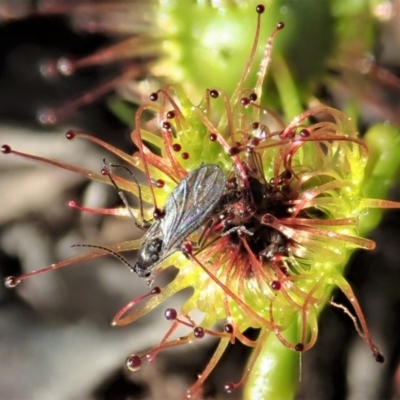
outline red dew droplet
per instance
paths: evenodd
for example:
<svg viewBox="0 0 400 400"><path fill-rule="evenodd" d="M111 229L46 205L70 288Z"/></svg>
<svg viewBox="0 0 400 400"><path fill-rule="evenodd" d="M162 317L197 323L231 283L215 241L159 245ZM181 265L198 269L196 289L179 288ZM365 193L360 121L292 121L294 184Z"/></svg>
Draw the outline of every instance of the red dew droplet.
<svg viewBox="0 0 400 400"><path fill-rule="evenodd" d="M256 101L258 97L256 93L252 93L249 95L249 99L252 101Z"/></svg>
<svg viewBox="0 0 400 400"><path fill-rule="evenodd" d="M150 100L154 102L158 100L158 94L155 92L154 92L150 94Z"/></svg>
<svg viewBox="0 0 400 400"><path fill-rule="evenodd" d="M265 9L264 5L260 4L256 6L256 11L259 15L260 14L264 13Z"/></svg>
<svg viewBox="0 0 400 400"><path fill-rule="evenodd" d="M233 325L228 323L226 325L225 323L224 330L225 332L229 334L232 334L234 331Z"/></svg>
<svg viewBox="0 0 400 400"><path fill-rule="evenodd" d="M299 344L296 344L294 348L296 350L294 351L301 352L304 350L304 345L301 343L297 343Z"/></svg>
<svg viewBox="0 0 400 400"><path fill-rule="evenodd" d="M182 148L180 144L176 143L172 145L173 150L176 152L177 152L181 151L181 147Z"/></svg>
<svg viewBox="0 0 400 400"><path fill-rule="evenodd" d="M161 293L161 288L157 286L156 286L151 290L150 294L153 295L157 295Z"/></svg>
<svg viewBox="0 0 400 400"><path fill-rule="evenodd" d="M177 313L176 309L172 308L167 308L164 313L165 318L168 320L175 320L177 317Z"/></svg>
<svg viewBox="0 0 400 400"><path fill-rule="evenodd" d="M203 328L201 327L195 327L193 332L195 337L200 339L204 337L205 336L205 332Z"/></svg>
<svg viewBox="0 0 400 400"><path fill-rule="evenodd" d="M235 146L234 146L230 148L228 153L231 157L232 156L236 155L240 153L240 151L239 147Z"/></svg>
<svg viewBox="0 0 400 400"><path fill-rule="evenodd" d="M380 363L384 363L385 361L385 357L382 353L378 352L374 353L376 362Z"/></svg>
<svg viewBox="0 0 400 400"><path fill-rule="evenodd" d="M260 141L260 139L256 138L252 138L252 140L250 142L251 145L255 147L259 145Z"/></svg>
<svg viewBox="0 0 400 400"><path fill-rule="evenodd" d="M159 220L163 218L164 216L164 212L161 210L157 208L155 208L153 212L153 215L154 219Z"/></svg>
<svg viewBox="0 0 400 400"><path fill-rule="evenodd" d="M272 289L277 291L281 289L281 283L278 281L274 281L271 283L271 287Z"/></svg>
<svg viewBox="0 0 400 400"><path fill-rule="evenodd" d="M2 144L1 150L3 154L10 154L12 151L11 147L9 145L5 144L3 146Z"/></svg>
<svg viewBox="0 0 400 400"><path fill-rule="evenodd" d="M72 61L66 58L60 58L57 62L57 70L62 74L66 76L68 76L72 75L75 71L75 66L74 66Z"/></svg>
<svg viewBox="0 0 400 400"><path fill-rule="evenodd" d="M210 91L210 96L213 98L218 98L219 96L219 92L216 90L214 89Z"/></svg>
<svg viewBox="0 0 400 400"><path fill-rule="evenodd" d="M72 208L76 208L77 207L77 203L76 202L71 200L71 201L68 202L68 206Z"/></svg>
<svg viewBox="0 0 400 400"><path fill-rule="evenodd" d="M140 357L136 355L130 355L126 360L125 364L126 366L130 371L135 372L139 370L141 368L142 362Z"/></svg>
<svg viewBox="0 0 400 400"><path fill-rule="evenodd" d="M171 123L167 121L164 121L162 124L163 129L170 130L171 128Z"/></svg>
<svg viewBox="0 0 400 400"><path fill-rule="evenodd" d="M240 103L244 106L248 106L250 103L251 102L249 98L245 97L243 97L242 99L241 97Z"/></svg>
<svg viewBox="0 0 400 400"><path fill-rule="evenodd" d="M67 130L65 137L66 135L66 139L71 140L74 138L75 138L76 134L74 131L70 130L68 132Z"/></svg>
<svg viewBox="0 0 400 400"><path fill-rule="evenodd" d="M21 281L21 280L14 276L10 276L6 278L4 282L6 287L9 288L15 288Z"/></svg>
<svg viewBox="0 0 400 400"><path fill-rule="evenodd" d="M279 268L284 275L287 276L289 275L289 271L287 267L283 266L280 266Z"/></svg>
<svg viewBox="0 0 400 400"><path fill-rule="evenodd" d="M305 138L310 136L310 134L309 130L305 129L302 129L299 133L301 137L305 137Z"/></svg>
<svg viewBox="0 0 400 400"><path fill-rule="evenodd" d="M183 243L181 247L181 251L185 254L191 254L193 250L193 247L191 243L187 242Z"/></svg>
<svg viewBox="0 0 400 400"><path fill-rule="evenodd" d="M224 390L228 393L232 393L235 388L235 387L234 383L230 382L229 382L224 385Z"/></svg>
<svg viewBox="0 0 400 400"><path fill-rule="evenodd" d="M274 254L271 259L272 262L274 263L278 263L282 261L282 256L279 254ZM280 268L282 271L283 273L283 270L281 269L285 269L285 267L280 267Z"/></svg>
<svg viewBox="0 0 400 400"><path fill-rule="evenodd" d="M260 127L260 123L258 122L253 122L252 125L253 130L254 129L258 129Z"/></svg>
<svg viewBox="0 0 400 400"><path fill-rule="evenodd" d="M108 176L110 175L110 171L106 168L104 166L101 170L101 174L104 176Z"/></svg>
<svg viewBox="0 0 400 400"><path fill-rule="evenodd" d="M274 217L270 214L264 214L262 218L262 222L265 224L269 224L273 223L274 219Z"/></svg>
<svg viewBox="0 0 400 400"><path fill-rule="evenodd" d="M282 30L285 26L284 22L280 21L277 25L277 29L280 30Z"/></svg>
<svg viewBox="0 0 400 400"><path fill-rule="evenodd" d="M217 134L213 133L212 132L209 136L210 141L214 141L213 142L217 140Z"/></svg>
<svg viewBox="0 0 400 400"><path fill-rule="evenodd" d="M163 188L165 186L165 182L161 179L157 179L159 180L156 180L156 187L159 188Z"/></svg>
<svg viewBox="0 0 400 400"><path fill-rule="evenodd" d="M190 159L189 158L189 153L185 152L183 153L181 154L183 155L181 155L184 160Z"/></svg>
<svg viewBox="0 0 400 400"><path fill-rule="evenodd" d="M172 111L168 111L166 115L167 119L173 119L175 116L175 111L171 110Z"/></svg>

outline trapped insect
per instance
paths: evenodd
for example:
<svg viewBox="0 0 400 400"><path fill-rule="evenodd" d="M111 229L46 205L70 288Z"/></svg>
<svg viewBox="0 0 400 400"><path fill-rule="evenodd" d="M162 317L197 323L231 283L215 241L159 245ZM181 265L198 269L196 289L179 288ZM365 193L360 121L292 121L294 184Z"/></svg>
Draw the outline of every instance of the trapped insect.
<svg viewBox="0 0 400 400"><path fill-rule="evenodd" d="M189 173L176 187L167 199L162 216L154 222L144 236L137 261L132 269L141 277L148 277L157 265L179 249L185 239L208 220L218 205L225 189L226 181L226 176L219 166L213 164L203 165Z"/></svg>
<svg viewBox="0 0 400 400"><path fill-rule="evenodd" d="M290 201L288 195L293 176L290 170L286 170L276 179L271 179L269 183L264 175L262 161L258 152L248 147L246 159L241 161L242 165L243 175L236 171L235 176L227 181L227 190L221 198L221 212L218 217L221 224L213 228L215 234L220 228L220 235L228 239L227 245L244 252L244 241L258 260L269 260L278 255L288 255L287 246L290 241L284 233L271 226L269 219L273 220L272 215L278 215L285 218L289 215Z"/></svg>

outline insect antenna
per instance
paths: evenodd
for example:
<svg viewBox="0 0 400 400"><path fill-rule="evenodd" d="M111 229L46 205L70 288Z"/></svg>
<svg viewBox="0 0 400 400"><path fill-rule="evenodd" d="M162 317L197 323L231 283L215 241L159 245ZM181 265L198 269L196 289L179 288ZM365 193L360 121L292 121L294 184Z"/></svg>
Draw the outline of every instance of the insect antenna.
<svg viewBox="0 0 400 400"><path fill-rule="evenodd" d="M106 164L106 160L104 157L103 162L102 175L108 176L111 182L117 191L118 194L129 214L132 218L135 224L135 226L143 230L145 230L150 226L150 222L145 219L144 216L143 203L141 191L141 187L137 179L129 168L121 164L114 164L110 163L108 168ZM121 189L118 186L113 177L110 169L111 167L118 168L122 168L126 170L131 176L137 186L138 190L139 207L142 223L140 224L137 220L133 213L125 195Z"/></svg>
<svg viewBox="0 0 400 400"><path fill-rule="evenodd" d="M126 258L122 256L118 253L104 246L88 244L75 244L70 246L72 247L70 248L81 247L92 248L96 249L103 250L112 255L125 265L133 272L134 270L133 266L132 266Z"/></svg>
<svg viewBox="0 0 400 400"><path fill-rule="evenodd" d="M124 257L120 254L115 251L108 248L108 247L96 245L97 244L83 244L77 243L79 244L74 244L70 247L87 247L92 249L96 249L103 250L110 254L116 258L128 267L129 267L132 272L133 270L133 265Z"/></svg>

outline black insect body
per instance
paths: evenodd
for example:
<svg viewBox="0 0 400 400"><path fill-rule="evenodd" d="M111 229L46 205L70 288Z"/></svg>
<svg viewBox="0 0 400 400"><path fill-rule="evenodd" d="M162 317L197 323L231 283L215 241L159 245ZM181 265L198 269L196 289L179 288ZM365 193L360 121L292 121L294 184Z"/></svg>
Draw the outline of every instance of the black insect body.
<svg viewBox="0 0 400 400"><path fill-rule="evenodd" d="M260 171L251 176L252 171L248 170L250 176L247 177L248 185L247 189L238 191L238 200L227 205L222 216L223 224L223 235L227 235L231 244L236 247L240 247L244 251L241 236L245 233L247 243L253 254L260 258L270 259L276 254L286 254L287 250L288 240L284 235L275 229L263 223L263 216L270 214L277 218L290 216L288 210L287 199L285 193L285 185L275 187L264 179Z"/></svg>
<svg viewBox="0 0 400 400"><path fill-rule="evenodd" d="M138 260L132 269L141 277L148 277L156 266L173 253L180 250L182 243L195 231L210 219L218 206L226 186L226 176L219 166L212 164L202 166L191 172L180 182L169 196L165 204L163 217L155 221L143 237L142 243L139 253Z"/></svg>
<svg viewBox="0 0 400 400"><path fill-rule="evenodd" d="M161 235L160 226L159 221L156 221L146 233L143 238L142 245L139 251L139 255L138 260L133 267L133 271L137 273L141 277L148 277L152 268L160 259L162 248L163 242L161 237L155 237L154 235Z"/></svg>

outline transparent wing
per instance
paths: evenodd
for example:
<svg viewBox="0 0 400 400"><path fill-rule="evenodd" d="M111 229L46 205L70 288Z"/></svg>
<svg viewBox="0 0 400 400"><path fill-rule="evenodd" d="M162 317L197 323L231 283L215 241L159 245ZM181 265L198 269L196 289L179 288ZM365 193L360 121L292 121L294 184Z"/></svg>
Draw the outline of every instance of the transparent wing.
<svg viewBox="0 0 400 400"><path fill-rule="evenodd" d="M178 185L170 195L167 200L164 209L165 215L161 221L160 226L163 233L163 255L164 257L177 250L186 238L204 223L205 223L210 216L220 200L225 188L226 178L221 168L216 165L211 164L202 166L188 174Z"/></svg>

